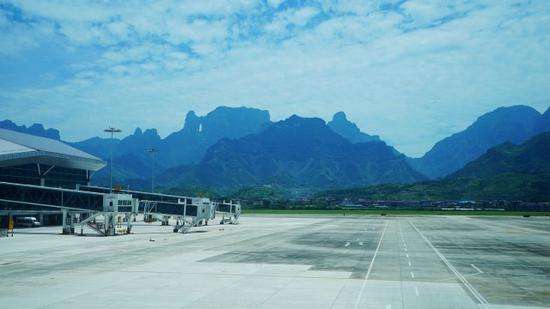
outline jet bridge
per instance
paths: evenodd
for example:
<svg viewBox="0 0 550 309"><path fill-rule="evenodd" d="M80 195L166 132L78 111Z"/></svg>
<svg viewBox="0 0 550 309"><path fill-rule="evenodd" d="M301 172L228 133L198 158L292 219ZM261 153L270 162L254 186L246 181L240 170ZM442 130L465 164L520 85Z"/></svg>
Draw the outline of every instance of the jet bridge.
<svg viewBox="0 0 550 309"><path fill-rule="evenodd" d="M161 218L163 225L168 225L168 221L170 217L176 219L176 224L174 228L174 232L186 232L192 227L200 225L213 217L212 204L209 199L203 198L195 198L157 193L153 193L140 191L122 189L118 189L114 192L128 194L139 200L139 207L138 211L144 215L144 218L153 217ZM104 193L109 192L109 188L94 186L81 186L79 190L100 193Z"/></svg>
<svg viewBox="0 0 550 309"><path fill-rule="evenodd" d="M109 189L97 187L88 191L83 188L76 190L4 182L0 182L0 212L8 214L24 210L43 211L57 209L61 210L63 214L63 234L74 234L75 226L79 226L82 234L85 226L104 236L126 233L130 233L133 220L138 213L163 217L174 217L177 221L174 231L186 232L189 228L196 226L204 219L208 219L209 211L208 204L193 205L191 198L146 193L137 191L120 191L109 193ZM139 200L139 197L155 199L157 200Z"/></svg>
<svg viewBox="0 0 550 309"><path fill-rule="evenodd" d="M191 227L198 226L203 220L207 220L209 216L209 205L205 204L200 204L196 205L184 203L176 203L153 201L140 201L139 206L139 212L144 214L144 216L152 215L161 216L168 216L177 220L173 230L175 232L187 232Z"/></svg>
<svg viewBox="0 0 550 309"><path fill-rule="evenodd" d="M90 192L83 192L76 190L31 185L14 183L0 182L0 208L2 212L8 214L31 210L36 212L58 209L63 212L63 234L73 234L75 230L75 225L80 225L81 231L85 225L102 235L115 235L122 230L128 234L131 229L131 215L137 213L137 200L126 194L105 194ZM121 227L125 221L125 228Z"/></svg>
<svg viewBox="0 0 550 309"><path fill-rule="evenodd" d="M221 216L220 224L237 224L239 218L241 213L241 206L239 202L228 201L230 202L223 201L223 202L216 203L216 214L222 215Z"/></svg>

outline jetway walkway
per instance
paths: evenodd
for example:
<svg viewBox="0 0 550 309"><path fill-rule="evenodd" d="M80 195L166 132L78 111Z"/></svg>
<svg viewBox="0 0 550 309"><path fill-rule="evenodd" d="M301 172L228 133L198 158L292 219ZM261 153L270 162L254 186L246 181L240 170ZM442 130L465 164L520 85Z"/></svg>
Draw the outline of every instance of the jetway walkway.
<svg viewBox="0 0 550 309"><path fill-rule="evenodd" d="M220 224L237 224L239 218L241 213L241 205L232 201L228 202L224 201L222 202L216 203L215 207L217 215L221 215Z"/></svg>
<svg viewBox="0 0 550 309"><path fill-rule="evenodd" d="M21 205L27 205L34 206L40 209L49 208L63 208L68 210L83 211L102 211L104 206L104 195L91 192L84 192L73 190L21 184L0 182L0 202L4 202L8 205L2 205L2 210L20 210ZM21 210L29 209L27 207Z"/></svg>
<svg viewBox="0 0 550 309"><path fill-rule="evenodd" d="M201 220L207 220L211 211L206 204L193 205L191 198L124 190L110 193L108 188L92 187L83 187L78 190L65 189L13 183L0 182L0 211L8 214L26 210L43 211L58 209L63 212L63 233L73 234L77 224L81 230L86 226L102 235L116 235L121 225L125 225L125 232L129 233L131 229L131 223L137 214L154 215L166 218L175 218L177 223L174 232L185 231L194 226L198 225ZM144 198L154 199L148 201Z"/></svg>
<svg viewBox="0 0 550 309"><path fill-rule="evenodd" d="M117 189L113 192L119 193L130 194L141 201L152 201L174 203L182 203L191 204L192 197L190 197L171 195L159 193L155 193L123 189ZM80 186L78 190L84 191L100 193L109 193L110 189L105 187L91 186Z"/></svg>

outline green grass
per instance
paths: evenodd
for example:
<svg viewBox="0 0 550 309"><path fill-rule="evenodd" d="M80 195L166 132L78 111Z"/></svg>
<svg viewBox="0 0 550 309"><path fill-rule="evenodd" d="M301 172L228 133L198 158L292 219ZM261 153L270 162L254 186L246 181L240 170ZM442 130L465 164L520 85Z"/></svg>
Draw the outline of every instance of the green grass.
<svg viewBox="0 0 550 309"><path fill-rule="evenodd" d="M425 210L376 210L372 209L336 210L310 209L298 209L294 210L288 209L243 209L243 215L290 215L305 216L309 215L318 216L378 216L385 214L388 216L406 216L429 215L452 215L475 216L521 216L525 215L536 216L550 216L550 212L511 211L447 211Z"/></svg>

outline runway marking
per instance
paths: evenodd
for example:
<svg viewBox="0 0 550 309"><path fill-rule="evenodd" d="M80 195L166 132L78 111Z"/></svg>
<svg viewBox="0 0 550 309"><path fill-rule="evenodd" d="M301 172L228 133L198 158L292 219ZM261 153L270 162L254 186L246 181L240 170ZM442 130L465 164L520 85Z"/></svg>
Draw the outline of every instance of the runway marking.
<svg viewBox="0 0 550 309"><path fill-rule="evenodd" d="M365 288L375 260L379 251L380 247L386 231L390 221L386 221L386 223L384 227L384 229L378 243L373 257L367 271L365 278L363 282L358 296L356 300L355 307L353 308L357 309L359 307L359 303L362 297Z"/></svg>
<svg viewBox="0 0 550 309"><path fill-rule="evenodd" d="M419 292L418 287L415 286L415 292L416 296L419 296Z"/></svg>
<svg viewBox="0 0 550 309"><path fill-rule="evenodd" d="M479 274L483 274L484 272L482 271L477 267L473 264L470 264L472 268L474 268Z"/></svg>
<svg viewBox="0 0 550 309"><path fill-rule="evenodd" d="M424 235L409 219L409 223L414 229L432 249L440 258L444 263L455 275L471 293L483 306L486 309L487 300L476 290L456 268L451 264L439 251Z"/></svg>
<svg viewBox="0 0 550 309"><path fill-rule="evenodd" d="M410 274L411 274L411 278L415 278L414 272L411 271Z"/></svg>
<svg viewBox="0 0 550 309"><path fill-rule="evenodd" d="M350 244L350 242L346 242L345 245L345 247L348 247Z"/></svg>

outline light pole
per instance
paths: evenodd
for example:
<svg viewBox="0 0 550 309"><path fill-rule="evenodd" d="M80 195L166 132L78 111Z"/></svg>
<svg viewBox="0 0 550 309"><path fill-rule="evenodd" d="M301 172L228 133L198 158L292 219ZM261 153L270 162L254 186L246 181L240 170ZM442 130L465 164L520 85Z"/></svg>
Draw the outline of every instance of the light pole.
<svg viewBox="0 0 550 309"><path fill-rule="evenodd" d="M110 127L106 129L105 128L104 132L110 133L111 142L110 149L110 167L109 171L110 177L110 194L112 194L113 182L112 174L113 164L113 158L114 138L114 133L118 133L122 132L122 130L112 127Z"/></svg>
<svg viewBox="0 0 550 309"><path fill-rule="evenodd" d="M154 148L151 148L147 150L151 155L152 159L151 174L151 192L154 193L154 174L156 154L157 152L158 154L158 150Z"/></svg>

